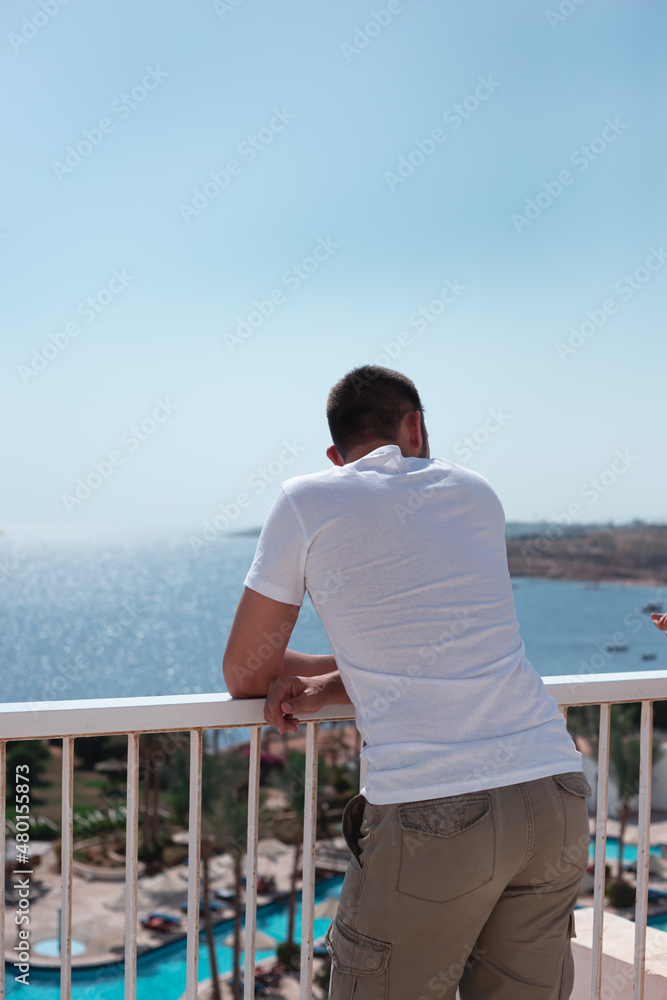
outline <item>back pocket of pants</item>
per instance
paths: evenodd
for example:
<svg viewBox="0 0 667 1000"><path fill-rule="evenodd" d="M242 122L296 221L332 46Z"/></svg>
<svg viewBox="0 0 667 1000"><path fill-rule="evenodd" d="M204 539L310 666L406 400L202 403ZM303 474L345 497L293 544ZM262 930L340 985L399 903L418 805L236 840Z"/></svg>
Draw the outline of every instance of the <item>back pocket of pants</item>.
<svg viewBox="0 0 667 1000"><path fill-rule="evenodd" d="M491 806L491 796L485 793L471 793L462 795L399 805L398 813L401 830L401 856L397 889L401 892L425 900L444 902L465 894L489 882L494 872L495 835Z"/></svg>
<svg viewBox="0 0 667 1000"><path fill-rule="evenodd" d="M558 787L563 808L565 824L560 869L563 874L563 863L573 866L583 871L588 864L590 839L587 798L591 795L592 791L589 781L583 772L569 772L553 775L553 780Z"/></svg>

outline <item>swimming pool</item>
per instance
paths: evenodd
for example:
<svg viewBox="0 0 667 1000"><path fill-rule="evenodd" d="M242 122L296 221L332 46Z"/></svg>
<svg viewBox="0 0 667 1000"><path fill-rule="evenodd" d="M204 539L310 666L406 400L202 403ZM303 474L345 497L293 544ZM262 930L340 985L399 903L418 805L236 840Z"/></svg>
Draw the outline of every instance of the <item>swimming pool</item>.
<svg viewBox="0 0 667 1000"><path fill-rule="evenodd" d="M137 1000L151 1000L155 995L164 1000L177 1000L186 989L186 941L184 939L139 957L137 963ZM120 964L92 970L73 970L71 1000L124 1000L124 966ZM257 927L280 941L286 940L288 913L287 903L272 903L258 910ZM30 1000L59 1000L59 971L30 970ZM232 971L232 950L221 943L233 928L233 921L229 920L218 925L214 930L219 974ZM315 891L316 903L330 896L338 897L343 880L342 875L317 884ZM201 939L199 951L199 980L210 977L207 940ZM14 968L6 964L6 996L17 996L26 987L14 981ZM315 940L325 934L330 922L330 918L314 920ZM301 928L301 903L298 899L294 935L299 940ZM257 960L275 956L275 950L257 952Z"/></svg>
<svg viewBox="0 0 667 1000"><path fill-rule="evenodd" d="M667 914L662 914L649 917L647 921L648 925L654 929L655 929L667 932Z"/></svg>
<svg viewBox="0 0 667 1000"><path fill-rule="evenodd" d="M618 861L618 838L608 836L606 844L606 861ZM632 844L624 843L623 848L623 863L637 860L637 844ZM650 848L650 853L658 856L662 853L659 845L652 845ZM594 855L595 841L595 837L591 837L590 849L590 855Z"/></svg>

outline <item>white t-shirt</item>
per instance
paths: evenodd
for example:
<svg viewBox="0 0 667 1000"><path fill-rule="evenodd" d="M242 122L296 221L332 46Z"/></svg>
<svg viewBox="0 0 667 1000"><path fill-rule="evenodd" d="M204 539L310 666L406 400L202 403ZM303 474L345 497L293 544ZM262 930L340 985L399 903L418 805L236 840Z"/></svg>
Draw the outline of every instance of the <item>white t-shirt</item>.
<svg viewBox="0 0 667 1000"><path fill-rule="evenodd" d="M503 510L497 496L483 476L442 459L403 458L398 445L385 445L349 465L294 478L283 483L262 530L245 586L275 600L301 606L306 589L324 626L345 687L356 709L357 726L366 744L361 751L369 766L363 794L373 804L430 799L521 782L581 768L581 754L575 749L558 706L525 656L516 616L506 554Z"/></svg>

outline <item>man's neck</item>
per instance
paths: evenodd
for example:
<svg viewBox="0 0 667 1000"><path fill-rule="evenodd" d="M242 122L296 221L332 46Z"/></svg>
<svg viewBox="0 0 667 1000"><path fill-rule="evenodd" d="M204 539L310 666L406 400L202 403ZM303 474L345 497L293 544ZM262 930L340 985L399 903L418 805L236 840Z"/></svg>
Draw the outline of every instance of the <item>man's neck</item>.
<svg viewBox="0 0 667 1000"><path fill-rule="evenodd" d="M385 447L391 445L398 446L398 442L386 441L375 441L373 442L360 444L350 449L345 458L344 464L349 464L358 460L364 457L380 447Z"/></svg>

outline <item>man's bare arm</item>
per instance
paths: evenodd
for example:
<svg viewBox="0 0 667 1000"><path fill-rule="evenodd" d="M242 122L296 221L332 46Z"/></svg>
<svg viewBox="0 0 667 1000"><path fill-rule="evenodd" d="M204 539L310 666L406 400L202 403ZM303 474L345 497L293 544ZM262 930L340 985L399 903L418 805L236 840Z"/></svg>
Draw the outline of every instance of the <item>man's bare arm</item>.
<svg viewBox="0 0 667 1000"><path fill-rule="evenodd" d="M332 655L318 656L286 649L299 613L299 606L276 601L245 587L231 629L223 659L223 673L228 692L235 698L260 697L267 695L272 682L277 678L289 674L309 677L336 671L335 661Z"/></svg>
<svg viewBox="0 0 667 1000"><path fill-rule="evenodd" d="M312 677L330 673L337 670L337 665L333 654L309 654L286 648L284 656L284 673L304 677Z"/></svg>

